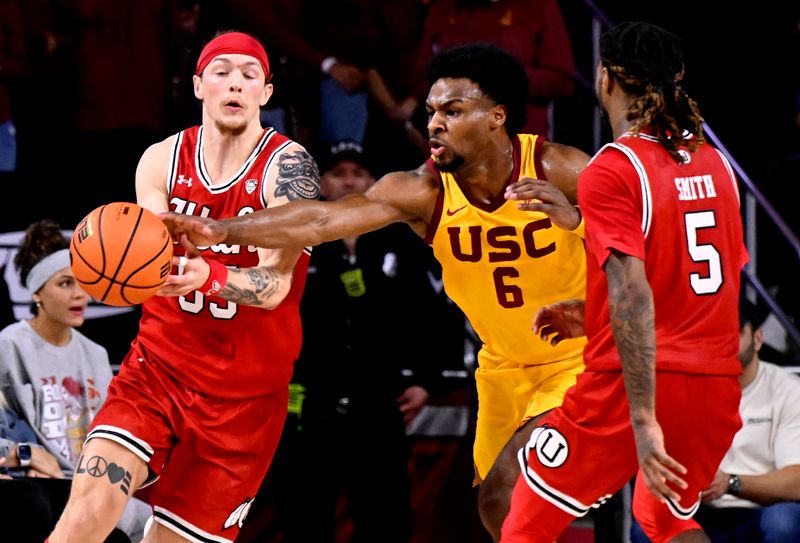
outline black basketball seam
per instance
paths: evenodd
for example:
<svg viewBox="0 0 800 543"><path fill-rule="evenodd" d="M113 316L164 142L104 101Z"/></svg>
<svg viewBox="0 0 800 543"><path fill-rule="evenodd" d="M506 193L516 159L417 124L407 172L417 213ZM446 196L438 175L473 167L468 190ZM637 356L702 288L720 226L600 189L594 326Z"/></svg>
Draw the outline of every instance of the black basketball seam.
<svg viewBox="0 0 800 543"><path fill-rule="evenodd" d="M127 303L133 303L125 296L124 289L129 286L127 283L133 276L153 262L164 253L165 249L171 244L171 240L168 236L164 244L158 253L138 268L130 273L124 281L120 283L120 295ZM145 287L130 286L130 288L145 288ZM157 285L153 285L147 288L152 288Z"/></svg>
<svg viewBox="0 0 800 543"><path fill-rule="evenodd" d="M123 264L131 245L140 224L144 209L140 207L137 218L124 251L118 260L117 268L112 276L108 278L110 282L109 286L106 290L101 299L103 302L109 294L111 288L116 281L116 278Z"/></svg>
<svg viewBox="0 0 800 543"><path fill-rule="evenodd" d="M73 242L73 246L75 249L74 253L78 256L85 265L94 273L98 274L99 278L97 281L86 281L82 279L76 277L80 283L88 285L96 284L100 279L105 278L102 272L94 268L83 255L79 252L79 246L74 244L74 239Z"/></svg>
<svg viewBox="0 0 800 543"><path fill-rule="evenodd" d="M98 215L97 234L99 240L101 257L102 259L102 269L100 270L96 269L80 252L80 245L75 243L75 237L78 233L77 229L73 235L71 242L72 247L74 247L74 252L87 267L93 272L99 275L99 278L95 281L85 281L78 279L79 282L87 285L92 285L98 283L101 279L106 278L105 275L106 257L101 229L102 217L106 207L105 205L101 207Z"/></svg>
<svg viewBox="0 0 800 543"><path fill-rule="evenodd" d="M106 257L104 244L104 240L102 234L102 218L106 208L105 204L101 209L99 213L97 224L98 234L100 245L101 254L102 262L102 270L98 272L102 275L105 275L106 263Z"/></svg>

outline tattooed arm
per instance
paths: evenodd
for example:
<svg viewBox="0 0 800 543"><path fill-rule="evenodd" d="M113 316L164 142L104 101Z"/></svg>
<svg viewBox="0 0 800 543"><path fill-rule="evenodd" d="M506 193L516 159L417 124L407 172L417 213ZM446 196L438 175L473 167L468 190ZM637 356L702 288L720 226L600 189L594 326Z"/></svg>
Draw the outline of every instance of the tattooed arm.
<svg viewBox="0 0 800 543"><path fill-rule="evenodd" d="M645 272L644 264L640 259L613 250L604 267L608 286L610 323L615 341L621 360L624 383L629 405L632 426L636 443L639 465L648 488L658 498L679 499L677 493L666 485L667 481L684 488L686 484L676 473L685 473L686 469L666 453L662 429L656 419L655 403L656 371L655 311L652 294Z"/></svg>
<svg viewBox="0 0 800 543"><path fill-rule="evenodd" d="M294 267L303 250L301 246L288 245L279 249L258 249L259 260L258 267L228 270L224 287L217 296L240 305L247 305L270 309L277 307L288 293L291 287ZM269 208L279 207L293 201L316 199L319 194L319 172L313 159L299 144L293 143L284 149L267 172L263 189ZM171 275L158 294L164 296L175 296L184 295L200 288L209 278L211 271L209 263L201 256L192 256L188 258L175 257L174 264L182 268L180 275Z"/></svg>
<svg viewBox="0 0 800 543"><path fill-rule="evenodd" d="M259 306L268 309L274 308L283 300L290 290L294 267L303 249L302 247L289 247L280 249L258 249L259 263L258 267L236 270L230 270L225 288L220 293L221 297L241 305ZM319 173L315 161L303 147L295 143L286 148L279 156L277 161L267 173L264 189L268 200L267 209L281 206L292 201L315 199L319 198Z"/></svg>

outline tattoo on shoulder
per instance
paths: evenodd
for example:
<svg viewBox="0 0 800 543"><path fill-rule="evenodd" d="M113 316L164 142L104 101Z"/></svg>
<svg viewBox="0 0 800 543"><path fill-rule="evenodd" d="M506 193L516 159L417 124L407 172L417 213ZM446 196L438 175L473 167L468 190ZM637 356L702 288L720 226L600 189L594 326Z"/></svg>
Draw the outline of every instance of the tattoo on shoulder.
<svg viewBox="0 0 800 543"><path fill-rule="evenodd" d="M320 174L316 163L309 153L302 151L284 153L279 157L278 174L274 195L278 197L285 196L291 201L301 199L318 199L320 190Z"/></svg>

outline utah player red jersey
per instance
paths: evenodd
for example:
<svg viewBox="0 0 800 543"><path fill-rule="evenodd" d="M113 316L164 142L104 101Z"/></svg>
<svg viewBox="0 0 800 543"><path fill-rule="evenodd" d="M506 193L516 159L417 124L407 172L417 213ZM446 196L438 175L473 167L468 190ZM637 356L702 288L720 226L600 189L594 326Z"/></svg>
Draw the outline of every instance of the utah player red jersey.
<svg viewBox="0 0 800 543"><path fill-rule="evenodd" d="M727 160L710 144L702 144L696 152L679 151L686 161L679 163L651 136L626 134L599 151L579 179L579 203L586 220L587 296L585 327L589 340L585 350L586 370L620 369L620 361L610 327L606 278L601 269L613 249L643 260L655 303L656 361L658 370L714 375L737 375L742 371L738 359L738 297L741 267L748 261L744 246L736 178Z"/></svg>
<svg viewBox="0 0 800 543"><path fill-rule="evenodd" d="M206 297L198 291L179 297L154 297L143 303L139 334L133 348L142 348L174 378L194 390L225 398L246 398L270 393L288 385L292 371L292 365L299 353L302 335L298 308L306 276L309 255L305 251L296 265L291 291L279 306L271 310L235 304L218 297ZM179 213L220 218L239 216L265 208L269 199L265 187L270 169L278 167L278 156L292 141L271 129L265 129L258 144L246 162L231 179L212 184L203 160L203 132L201 127L193 127L178 134L170 163L167 182L169 210ZM256 246L220 245L200 249L204 258L216 260L232 268L257 267L259 259ZM176 255L183 254L182 248L176 245Z"/></svg>

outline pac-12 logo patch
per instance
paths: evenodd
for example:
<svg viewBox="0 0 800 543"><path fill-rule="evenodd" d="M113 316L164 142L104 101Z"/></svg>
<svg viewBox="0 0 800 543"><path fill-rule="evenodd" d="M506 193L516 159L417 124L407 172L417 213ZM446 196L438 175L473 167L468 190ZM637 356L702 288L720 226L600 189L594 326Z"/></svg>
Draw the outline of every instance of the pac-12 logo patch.
<svg viewBox="0 0 800 543"><path fill-rule="evenodd" d="M527 448L536 450L537 457L540 463L547 467L558 467L564 464L568 456L569 450L569 446L567 440L560 432L553 428L546 425L534 429L529 440Z"/></svg>
<svg viewBox="0 0 800 543"><path fill-rule="evenodd" d="M252 194L255 190L257 186L258 183L256 179L247 179L245 182L245 189L248 194Z"/></svg>
<svg viewBox="0 0 800 543"><path fill-rule="evenodd" d="M245 501L234 509L230 514L224 524L223 530L228 529L236 525L241 529L253 503L253 498L247 497Z"/></svg>

